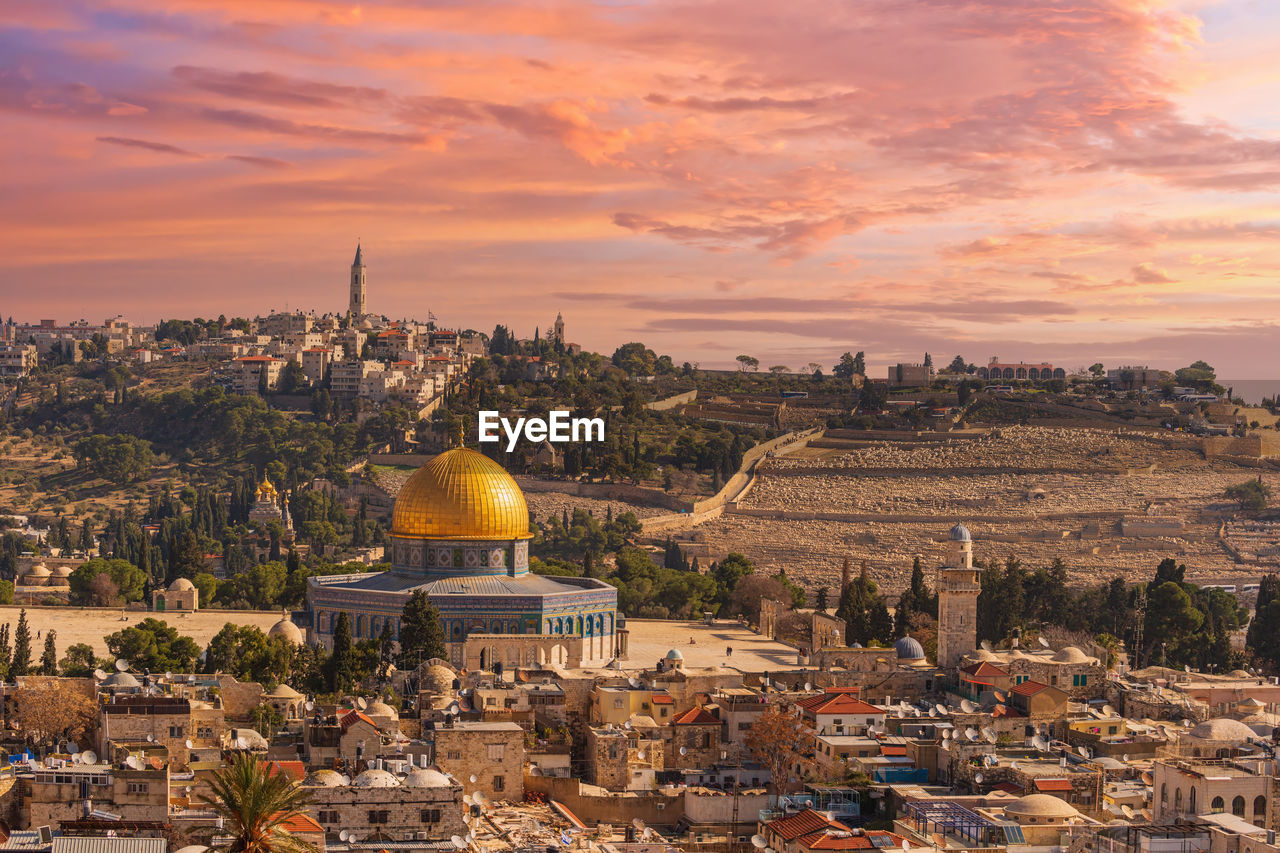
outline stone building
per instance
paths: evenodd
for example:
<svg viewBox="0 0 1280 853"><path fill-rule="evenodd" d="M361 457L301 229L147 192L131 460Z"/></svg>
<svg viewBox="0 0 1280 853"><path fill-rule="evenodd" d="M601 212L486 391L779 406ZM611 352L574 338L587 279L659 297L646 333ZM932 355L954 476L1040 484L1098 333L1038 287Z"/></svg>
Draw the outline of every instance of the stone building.
<svg viewBox="0 0 1280 853"><path fill-rule="evenodd" d="M216 749L226 728L222 707L212 702L167 696L117 695L102 704L100 710L101 719L99 750L102 755L109 755L113 747L158 745L166 749L171 763L175 767L184 768L190 763L193 750Z"/></svg>
<svg viewBox="0 0 1280 853"><path fill-rule="evenodd" d="M256 490L254 507L249 511L249 520L265 526L273 522L279 524L286 538L291 537L293 533L292 521L288 509L287 502L266 476Z"/></svg>
<svg viewBox="0 0 1280 853"><path fill-rule="evenodd" d="M954 669L959 663L962 656L977 647L977 600L981 589L978 571L973 567L972 539L969 531L963 524L956 524L949 532L945 563L938 570L937 590L939 601L937 648L938 666L946 670Z"/></svg>
<svg viewBox="0 0 1280 853"><path fill-rule="evenodd" d="M587 781L612 791L629 791L652 790L656 787L657 774L665 769L665 745L657 726L650 720L641 720L640 725L632 724L630 728L609 725L589 727L586 732Z"/></svg>
<svg viewBox="0 0 1280 853"><path fill-rule="evenodd" d="M166 589L159 589L153 592L153 610L160 612L179 611L193 612L197 610L199 605L199 592L192 582L186 578L176 578Z"/></svg>
<svg viewBox="0 0 1280 853"><path fill-rule="evenodd" d="M84 816L84 802L90 800L91 808L109 811L127 821L167 822L169 806L169 767L164 764L144 769L128 769L105 764L88 765L69 763L59 767L37 766L31 776L21 776L18 780L21 795L19 820L27 827L56 826L63 821L78 820Z"/></svg>
<svg viewBox="0 0 1280 853"><path fill-rule="evenodd" d="M462 786L437 770L409 765L404 775L397 775L385 769L371 768L357 775L350 783L336 771L324 769L314 771L305 778L303 785L313 800L307 811L331 835L346 829L362 841L376 834L393 841L442 841L467 832L463 819Z"/></svg>
<svg viewBox="0 0 1280 853"><path fill-rule="evenodd" d="M339 708L333 714L304 717L303 734L303 749L310 766L332 767L340 760L348 766L358 766L360 762L369 760L381 754L383 737L377 722L359 710Z"/></svg>
<svg viewBox="0 0 1280 853"><path fill-rule="evenodd" d="M729 750L729 744L722 745L723 724L721 720L702 707L695 707L676 715L664 733L665 745L664 763L667 768L674 769L709 768L727 759ZM737 753L737 747L733 747L732 752Z"/></svg>
<svg viewBox="0 0 1280 853"><path fill-rule="evenodd" d="M1166 823L1184 820L1202 815L1228 812L1258 826L1275 829L1275 825L1269 818L1273 793L1273 778L1260 767L1260 761L1201 759L1179 760L1159 759L1152 764L1153 789L1152 800L1153 823Z"/></svg>
<svg viewBox="0 0 1280 853"><path fill-rule="evenodd" d="M461 782L465 793L481 792L491 800L523 801L523 770L525 762L525 732L514 722L476 722L464 721L436 727L434 731L435 759L438 766Z"/></svg>

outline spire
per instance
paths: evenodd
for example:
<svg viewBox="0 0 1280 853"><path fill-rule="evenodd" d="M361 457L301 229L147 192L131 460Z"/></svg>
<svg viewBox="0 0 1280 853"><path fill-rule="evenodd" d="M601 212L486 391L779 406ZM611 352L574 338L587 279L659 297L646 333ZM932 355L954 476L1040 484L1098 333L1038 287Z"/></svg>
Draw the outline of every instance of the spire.
<svg viewBox="0 0 1280 853"><path fill-rule="evenodd" d="M353 266L361 266L362 262L361 245L358 243L353 264Z"/></svg>

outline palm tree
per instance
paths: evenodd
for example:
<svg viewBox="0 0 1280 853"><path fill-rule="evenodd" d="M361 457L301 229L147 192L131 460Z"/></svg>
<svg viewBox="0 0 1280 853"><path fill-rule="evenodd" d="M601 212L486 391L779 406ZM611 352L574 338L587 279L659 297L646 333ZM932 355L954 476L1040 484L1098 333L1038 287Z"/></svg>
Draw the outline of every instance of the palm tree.
<svg viewBox="0 0 1280 853"><path fill-rule="evenodd" d="M250 754L240 753L231 758L229 765L216 773L209 784L214 796L200 795L200 799L211 807L222 818L223 828L220 834L232 835L232 839L225 849L231 853L314 853L314 847L289 833L282 824L301 813L310 800L309 792L294 784L284 772L273 772L265 762Z"/></svg>

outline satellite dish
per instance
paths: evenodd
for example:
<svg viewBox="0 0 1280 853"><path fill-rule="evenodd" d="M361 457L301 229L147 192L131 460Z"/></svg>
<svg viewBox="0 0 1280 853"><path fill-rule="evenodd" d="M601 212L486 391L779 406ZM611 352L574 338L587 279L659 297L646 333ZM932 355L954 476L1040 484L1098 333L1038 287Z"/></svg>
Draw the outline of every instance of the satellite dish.
<svg viewBox="0 0 1280 853"><path fill-rule="evenodd" d="M1010 765L1010 769L1016 771L1019 767L1019 765L1017 761L1012 761Z"/></svg>
<svg viewBox="0 0 1280 853"><path fill-rule="evenodd" d="M994 731L988 729L984 731L983 735L985 740L989 743L993 744L997 743L998 737Z"/></svg>
<svg viewBox="0 0 1280 853"><path fill-rule="evenodd" d="M938 710L934 707L930 707L928 711L928 716L935 719L938 715Z"/></svg>
<svg viewBox="0 0 1280 853"><path fill-rule="evenodd" d="M679 755L683 756L687 754L687 748L683 746L681 746L679 750Z"/></svg>
<svg viewBox="0 0 1280 853"><path fill-rule="evenodd" d="M1121 806L1121 810L1123 814L1126 818L1132 819L1134 816L1134 811L1129 805L1125 804Z"/></svg>
<svg viewBox="0 0 1280 853"><path fill-rule="evenodd" d="M128 670L130 665L128 661L124 659L117 659L114 665L116 670L122 672Z"/></svg>
<svg viewBox="0 0 1280 853"><path fill-rule="evenodd" d="M471 774L469 778L470 783L474 784L478 781L478 777L474 774Z"/></svg>
<svg viewBox="0 0 1280 853"><path fill-rule="evenodd" d="M976 707L973 702L967 699L963 699L961 703L961 708L964 713L975 713Z"/></svg>
<svg viewBox="0 0 1280 853"><path fill-rule="evenodd" d="M84 763L87 764L92 765L97 763L97 754L92 750L85 750L81 755Z"/></svg>
<svg viewBox="0 0 1280 853"><path fill-rule="evenodd" d="M466 843L462 837L458 835L453 835L450 840L455 847L459 849L462 849L466 847Z"/></svg>
<svg viewBox="0 0 1280 853"><path fill-rule="evenodd" d="M1107 717L1111 717L1115 715L1115 711L1113 707L1109 704L1104 704L1101 709L1102 713Z"/></svg>
<svg viewBox="0 0 1280 853"><path fill-rule="evenodd" d="M148 733L146 737L147 741L150 743L154 742L155 740L154 734L150 733Z"/></svg>
<svg viewBox="0 0 1280 853"><path fill-rule="evenodd" d="M1141 780L1143 784L1149 786L1153 784L1153 774L1149 771L1143 771L1140 776Z"/></svg>
<svg viewBox="0 0 1280 853"><path fill-rule="evenodd" d="M981 643L981 648L986 651L991 652L993 651L993 646L989 640L983 640Z"/></svg>
<svg viewBox="0 0 1280 853"><path fill-rule="evenodd" d="M637 688L641 685L638 679L634 677L629 677L628 682L629 686L633 688Z"/></svg>
<svg viewBox="0 0 1280 853"><path fill-rule="evenodd" d="M767 841L762 835L757 834L752 837L751 842L754 847L761 849L768 846Z"/></svg>
<svg viewBox="0 0 1280 853"><path fill-rule="evenodd" d="M1037 734L1032 739L1033 746L1039 751L1046 751L1049 746L1049 742L1043 735Z"/></svg>
<svg viewBox="0 0 1280 853"><path fill-rule="evenodd" d="M1152 818L1152 813L1150 809L1143 808L1141 812L1142 817L1149 822Z"/></svg>
<svg viewBox="0 0 1280 853"><path fill-rule="evenodd" d="M172 673L168 671L166 671L164 675L165 680L167 681L172 679Z"/></svg>
<svg viewBox="0 0 1280 853"><path fill-rule="evenodd" d="M482 792L476 791L473 796L474 803L478 806L482 806L485 801L485 797Z"/></svg>
<svg viewBox="0 0 1280 853"><path fill-rule="evenodd" d="M633 728L633 726L630 720L628 720L623 723L623 729L629 730Z"/></svg>
<svg viewBox="0 0 1280 853"><path fill-rule="evenodd" d="M1184 664L1184 672L1189 674L1191 671L1191 669L1189 665Z"/></svg>
<svg viewBox="0 0 1280 853"><path fill-rule="evenodd" d="M1191 728L1192 724L1190 719L1183 719L1181 724L1185 728Z"/></svg>
<svg viewBox="0 0 1280 853"><path fill-rule="evenodd" d="M1129 759L1129 755L1126 753L1122 755L1122 762L1127 763Z"/></svg>
<svg viewBox="0 0 1280 853"><path fill-rule="evenodd" d="M973 778L975 783L980 785L984 780L984 775L981 773L976 773Z"/></svg>
<svg viewBox="0 0 1280 853"><path fill-rule="evenodd" d="M946 715L948 712L946 706L940 703L934 706L935 711L940 715Z"/></svg>
<svg viewBox="0 0 1280 853"><path fill-rule="evenodd" d="M362 711L367 709L368 703L364 697L359 697L355 700L356 708Z"/></svg>
<svg viewBox="0 0 1280 853"><path fill-rule="evenodd" d="M131 769L136 770L141 769L141 763L137 757L133 755L128 755L125 761L126 766Z"/></svg>
<svg viewBox="0 0 1280 853"><path fill-rule="evenodd" d="M904 851L908 851L912 848L908 840L904 838L901 842L901 849Z"/></svg>
<svg viewBox="0 0 1280 853"><path fill-rule="evenodd" d="M640 760L644 760L645 758L645 753L642 749L637 752L637 759Z"/></svg>
<svg viewBox="0 0 1280 853"><path fill-rule="evenodd" d="M349 831L344 829L340 831L339 836L340 840L345 842L349 840L351 836Z"/></svg>
<svg viewBox="0 0 1280 853"><path fill-rule="evenodd" d="M813 688L811 682L805 682L804 686L804 690L807 692L811 691Z"/></svg>
<svg viewBox="0 0 1280 853"><path fill-rule="evenodd" d="M944 729L942 732L942 739L945 741L950 739L952 735L951 729Z"/></svg>
<svg viewBox="0 0 1280 853"><path fill-rule="evenodd" d="M305 709L308 711L312 711L315 707L315 703L309 699L305 704Z"/></svg>
<svg viewBox="0 0 1280 853"><path fill-rule="evenodd" d="M641 830L646 826L643 820L637 817L632 819L632 824L636 830Z"/></svg>
<svg viewBox="0 0 1280 853"><path fill-rule="evenodd" d="M1089 757L1088 749L1084 746L1078 746L1076 749L1077 753L1082 757L1087 758Z"/></svg>
<svg viewBox="0 0 1280 853"><path fill-rule="evenodd" d="M194 745L192 739L185 739L185 747L188 749L192 749Z"/></svg>
<svg viewBox="0 0 1280 853"><path fill-rule="evenodd" d="M969 741L973 742L979 740L979 733L972 729L966 730L966 737Z"/></svg>
<svg viewBox="0 0 1280 853"><path fill-rule="evenodd" d="M241 750L245 750L249 748L249 743L247 738L241 736L236 738L235 744L237 748Z"/></svg>
<svg viewBox="0 0 1280 853"><path fill-rule="evenodd" d="M344 774L340 778L341 782L343 786L347 786L351 784L351 776Z"/></svg>
<svg viewBox="0 0 1280 853"><path fill-rule="evenodd" d="M472 798L470 794L465 794L462 799L465 805L470 806L473 804Z"/></svg>
<svg viewBox="0 0 1280 853"><path fill-rule="evenodd" d="M1006 701L1006 697L1001 691L995 690L997 691L993 691L993 696L998 703L1002 703Z"/></svg>

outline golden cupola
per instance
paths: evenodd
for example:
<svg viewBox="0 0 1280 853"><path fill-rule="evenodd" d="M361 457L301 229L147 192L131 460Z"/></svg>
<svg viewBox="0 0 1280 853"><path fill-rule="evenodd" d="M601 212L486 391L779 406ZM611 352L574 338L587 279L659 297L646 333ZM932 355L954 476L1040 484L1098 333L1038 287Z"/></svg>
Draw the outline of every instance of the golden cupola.
<svg viewBox="0 0 1280 853"><path fill-rule="evenodd" d="M402 487L395 501L392 520L392 536L407 539L450 540L510 540L531 538L526 500L516 482L498 463L478 452L462 447L441 453L417 470Z"/></svg>

